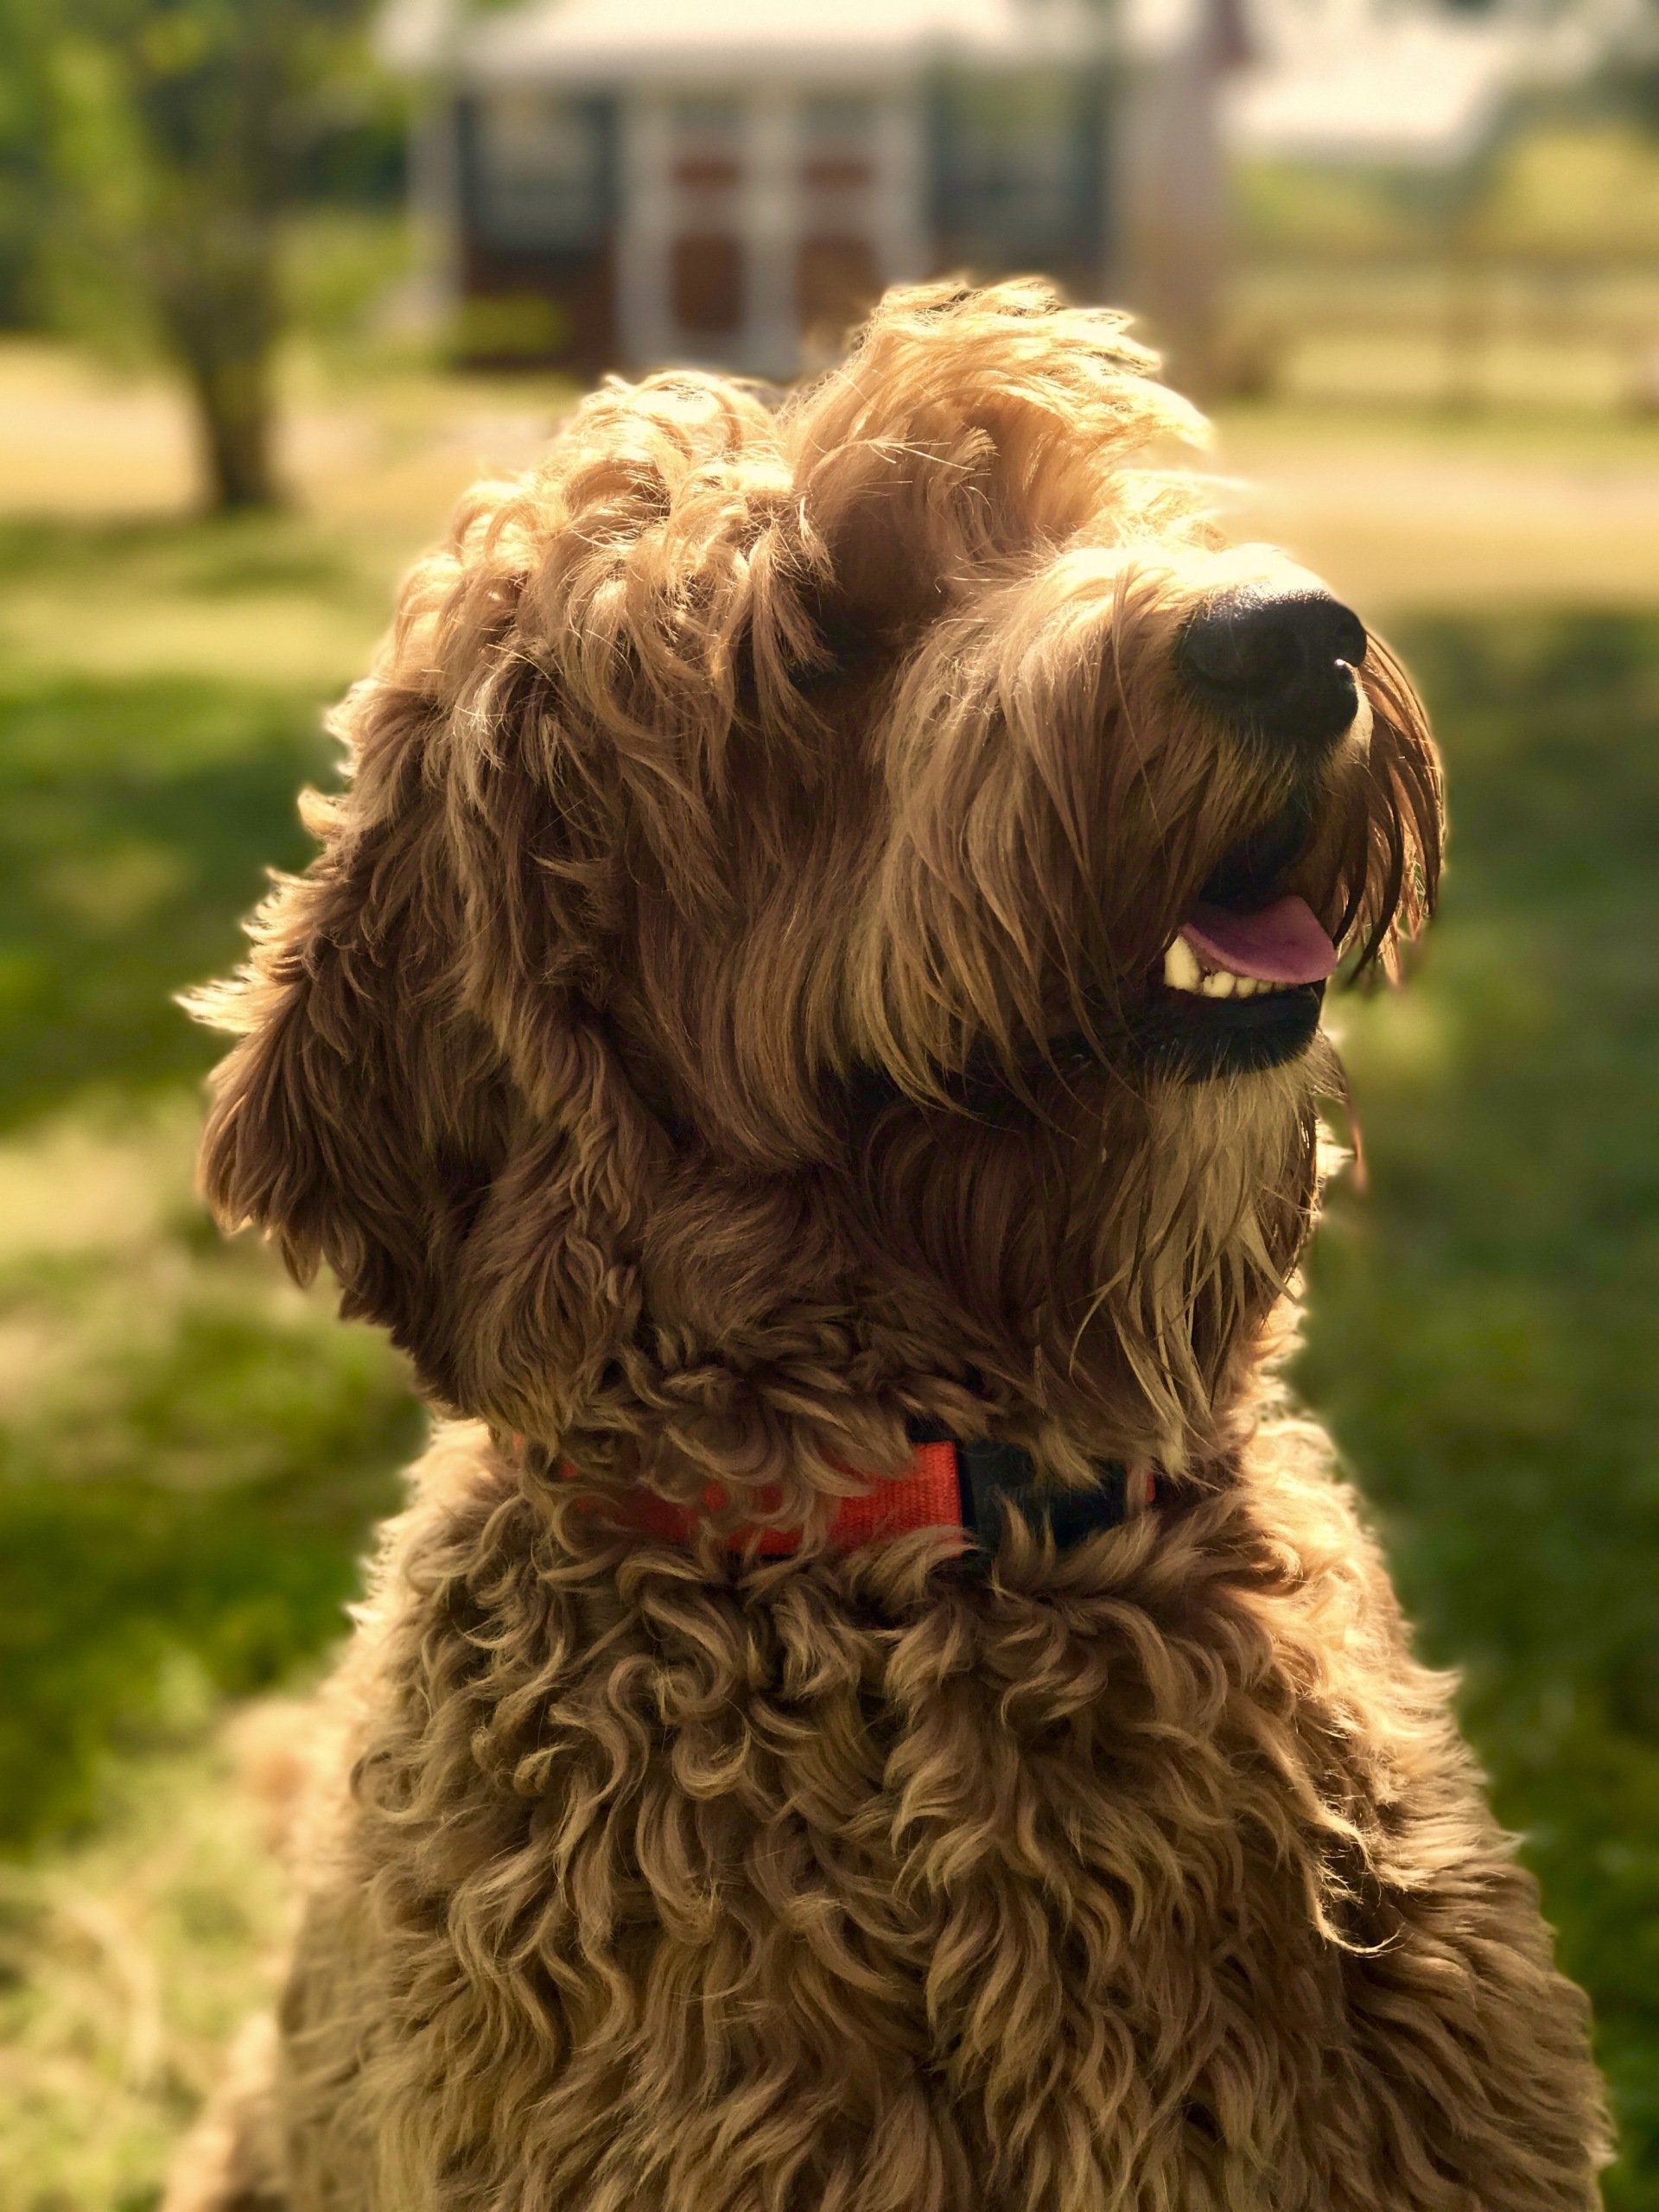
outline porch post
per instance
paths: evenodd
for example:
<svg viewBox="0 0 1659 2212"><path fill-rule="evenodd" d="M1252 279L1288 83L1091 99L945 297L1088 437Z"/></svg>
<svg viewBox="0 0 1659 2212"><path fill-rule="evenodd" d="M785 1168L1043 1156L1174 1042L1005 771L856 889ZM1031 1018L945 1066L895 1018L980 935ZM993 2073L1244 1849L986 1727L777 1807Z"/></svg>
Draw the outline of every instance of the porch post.
<svg viewBox="0 0 1659 2212"><path fill-rule="evenodd" d="M745 267L745 320L741 342L741 365L760 374L781 378L795 375L800 365L801 338L798 267L801 221L799 175L801 153L798 97L791 86L767 83L757 88L748 106L741 224Z"/></svg>
<svg viewBox="0 0 1659 2212"><path fill-rule="evenodd" d="M634 370L658 366L675 351L677 334L672 327L671 254L673 212L670 171L669 117L661 97L649 92L628 91L620 98L618 139L618 219L615 234L617 327L621 359Z"/></svg>
<svg viewBox="0 0 1659 2212"><path fill-rule="evenodd" d="M921 87L912 83L879 102L874 149L874 245L883 284L917 281L932 273L937 253L929 206L929 155L926 119Z"/></svg>

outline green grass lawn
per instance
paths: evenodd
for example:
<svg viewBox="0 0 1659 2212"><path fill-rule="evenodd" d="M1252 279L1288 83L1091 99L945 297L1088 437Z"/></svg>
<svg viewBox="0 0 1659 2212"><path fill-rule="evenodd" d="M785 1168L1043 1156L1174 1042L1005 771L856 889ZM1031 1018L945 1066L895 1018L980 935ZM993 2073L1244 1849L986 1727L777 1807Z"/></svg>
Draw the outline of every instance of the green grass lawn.
<svg viewBox="0 0 1659 2212"><path fill-rule="evenodd" d="M365 1520L391 1499L391 1472L417 1433L397 1363L372 1333L338 1326L323 1299L300 1297L255 1248L219 1243L190 1186L199 1077L216 1050L173 1003L181 986L222 970L238 956L238 918L257 893L264 866L303 857L294 795L331 767L311 699L203 678L96 681L35 675L0 683L0 1844L27 1845L94 1808L105 1752L143 1737L156 1693L181 1653L222 1693L266 1689L337 1632Z"/></svg>
<svg viewBox="0 0 1659 2212"><path fill-rule="evenodd" d="M313 656L295 635L296 678L280 680L285 635L261 635L255 672L74 673L78 562L110 593L209 599L255 623L339 620L340 601L376 594L302 524L222 534L58 531L48 550L61 634L0 667L0 1824L21 1872L0 1893L0 2029L21 2055L0 2066L0 2139L27 2146L0 2183L0 2212L141 2212L204 2058L137 2068L107 2024L79 1910L92 1897L161 1962L150 2012L198 2054L233 1999L270 1916L233 1895L251 1862L215 1840L223 1777L199 1748L224 1700L303 1678L340 1630L359 1549L417 1430L395 1359L282 1282L262 1251L216 1243L189 1191L195 1083L214 1049L171 1007L171 993L225 966L264 865L299 857L294 788L327 770ZM1620 2212L1659 2212L1659 1684L1652 1586L1659 1551L1659 1370L1650 1331L1659 1287L1659 619L1525 616L1414 621L1402 638L1435 708L1450 760L1456 838L1444 920L1413 992L1347 1014L1372 1189L1338 1191L1316 1260L1303 1382L1362 1476L1430 1656L1465 1669L1465 1710L1508 1821L1523 1830L1569 1965L1594 1992L1628 2145L1611 2194ZM38 549L18 537L0 547L0 566L41 586ZM86 2119L113 2082L126 2099L92 2145Z"/></svg>
<svg viewBox="0 0 1659 2212"><path fill-rule="evenodd" d="M1655 1114L1659 1093L1659 620L1530 618L1417 624L1404 640L1444 734L1453 803L1453 868L1421 987L1354 1025L1352 1061L1374 1187L1368 1201L1339 1192L1315 1255L1305 1392L1331 1418L1378 1513L1403 1592L1433 1658L1465 1669L1466 1721L1494 1776L1499 1815L1523 1832L1569 1967L1593 1992L1627 2149L1609 2198L1622 2208L1659 2206L1659 1154Z"/></svg>

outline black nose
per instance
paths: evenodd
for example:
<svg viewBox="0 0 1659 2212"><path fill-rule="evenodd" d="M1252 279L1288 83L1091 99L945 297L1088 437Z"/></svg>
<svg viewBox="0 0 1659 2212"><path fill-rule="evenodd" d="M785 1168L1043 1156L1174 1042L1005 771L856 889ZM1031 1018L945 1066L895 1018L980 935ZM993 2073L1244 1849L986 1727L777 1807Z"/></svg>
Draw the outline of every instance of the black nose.
<svg viewBox="0 0 1659 2212"><path fill-rule="evenodd" d="M1367 642L1364 626L1350 609L1325 593L1306 592L1276 595L1245 588L1207 602L1186 624L1178 649L1181 668L1207 698L1265 739L1306 746L1327 746L1348 728L1358 705L1355 671L1363 660Z"/></svg>

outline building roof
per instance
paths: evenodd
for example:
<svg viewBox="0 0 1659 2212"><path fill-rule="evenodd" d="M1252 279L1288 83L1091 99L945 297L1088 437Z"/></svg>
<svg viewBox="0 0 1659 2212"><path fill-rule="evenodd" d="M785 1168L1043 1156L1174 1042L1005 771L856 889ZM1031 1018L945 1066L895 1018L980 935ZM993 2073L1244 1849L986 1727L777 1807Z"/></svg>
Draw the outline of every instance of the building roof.
<svg viewBox="0 0 1659 2212"><path fill-rule="evenodd" d="M1187 36L1214 0L1134 0L1127 11L1092 0L527 0L484 11L445 0L392 0L380 29L383 49L393 65L418 73L441 72L475 82L545 81L574 86L652 79L691 85L763 76L847 79L877 72L891 81L949 59L990 64L1081 60L1099 50L1104 38L1122 39L1122 16L1129 15L1128 42L1145 48Z"/></svg>

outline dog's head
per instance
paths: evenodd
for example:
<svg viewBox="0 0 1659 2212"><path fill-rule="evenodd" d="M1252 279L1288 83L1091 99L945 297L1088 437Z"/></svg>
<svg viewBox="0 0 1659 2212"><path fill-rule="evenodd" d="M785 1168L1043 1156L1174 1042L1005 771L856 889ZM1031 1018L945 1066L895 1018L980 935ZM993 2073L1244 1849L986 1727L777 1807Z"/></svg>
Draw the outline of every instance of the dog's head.
<svg viewBox="0 0 1659 2212"><path fill-rule="evenodd" d="M533 1434L665 1427L707 1454L865 1402L914 1408L933 1391L1083 1421L1100 1442L1173 1452L1215 1421L1293 1268L1313 1206L1313 1101L1331 1073L1319 1009L1338 958L1384 966L1432 901L1440 846L1440 776L1421 710L1400 669L1355 616L1274 552L1223 548L1193 478L1147 465L1149 441L1192 424L1112 315L1070 309L1034 284L891 294L841 368L777 409L725 380L675 374L594 394L530 476L474 493L445 548L415 571L376 669L340 711L353 777L342 798L312 802L320 857L270 902L250 967L209 1008L245 1036L222 1068L205 1158L220 1213L269 1226L301 1272L329 1262L352 1309L388 1323L443 1401Z"/></svg>

